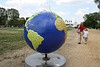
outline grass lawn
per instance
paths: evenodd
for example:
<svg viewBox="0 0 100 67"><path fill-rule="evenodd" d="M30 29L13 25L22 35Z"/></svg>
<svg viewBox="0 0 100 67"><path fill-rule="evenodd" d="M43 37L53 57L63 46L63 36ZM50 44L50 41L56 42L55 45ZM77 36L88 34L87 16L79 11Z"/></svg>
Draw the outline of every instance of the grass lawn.
<svg viewBox="0 0 100 67"><path fill-rule="evenodd" d="M67 31L74 29L75 28L67 28Z"/></svg>
<svg viewBox="0 0 100 67"><path fill-rule="evenodd" d="M0 55L4 54L3 53L8 51L9 50L14 50L19 49L25 46L26 44L25 40L24 39L24 31L21 27L21 31L19 28L0 28Z"/></svg>
<svg viewBox="0 0 100 67"><path fill-rule="evenodd" d="M22 48L27 45L24 39L24 29L22 28L0 28L0 55L1 55L6 52L10 50L16 50ZM67 30L70 31L68 30L72 30L72 28L68 28Z"/></svg>

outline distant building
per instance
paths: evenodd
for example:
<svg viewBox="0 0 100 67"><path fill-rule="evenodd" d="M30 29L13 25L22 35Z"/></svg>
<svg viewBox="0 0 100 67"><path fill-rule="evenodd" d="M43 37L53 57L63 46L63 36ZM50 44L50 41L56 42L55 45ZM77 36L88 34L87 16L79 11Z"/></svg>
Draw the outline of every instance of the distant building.
<svg viewBox="0 0 100 67"><path fill-rule="evenodd" d="M8 25L9 20L18 19L19 18L19 14L18 10L11 8L12 9L7 9L7 10L4 8L0 7L0 25Z"/></svg>
<svg viewBox="0 0 100 67"><path fill-rule="evenodd" d="M66 27L76 27L78 25L77 22L72 23L72 21L68 21L66 20L65 19Z"/></svg>
<svg viewBox="0 0 100 67"><path fill-rule="evenodd" d="M0 7L0 17L7 15L8 18L6 19L11 20L15 18L19 18L19 14L18 10L11 8L12 9L7 9L7 10L3 8Z"/></svg>
<svg viewBox="0 0 100 67"><path fill-rule="evenodd" d="M19 14L18 10L11 8L12 9L7 9L7 12L8 20L11 20L15 18L19 18Z"/></svg>
<svg viewBox="0 0 100 67"><path fill-rule="evenodd" d="M72 21L65 20L66 26L67 27L72 27L73 26Z"/></svg>

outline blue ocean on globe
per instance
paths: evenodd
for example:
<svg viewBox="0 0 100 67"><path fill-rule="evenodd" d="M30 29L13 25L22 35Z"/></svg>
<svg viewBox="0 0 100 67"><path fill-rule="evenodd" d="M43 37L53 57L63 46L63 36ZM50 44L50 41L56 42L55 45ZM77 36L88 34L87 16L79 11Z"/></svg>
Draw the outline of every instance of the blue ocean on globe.
<svg viewBox="0 0 100 67"><path fill-rule="evenodd" d="M57 50L58 49L62 46L65 41L67 37L67 29L65 24L62 18L53 12L44 11L40 11L42 12L39 12L33 15L26 21L24 29L24 36L25 40L30 47L34 50L41 53L50 53Z"/></svg>

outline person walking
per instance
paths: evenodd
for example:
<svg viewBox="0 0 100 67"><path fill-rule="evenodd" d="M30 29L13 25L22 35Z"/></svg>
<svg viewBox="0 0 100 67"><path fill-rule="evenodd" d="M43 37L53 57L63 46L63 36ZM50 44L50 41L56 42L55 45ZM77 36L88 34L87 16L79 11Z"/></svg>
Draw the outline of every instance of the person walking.
<svg viewBox="0 0 100 67"><path fill-rule="evenodd" d="M83 32L83 36L84 34L83 39L85 40L85 44L87 44L88 34L88 29L86 28Z"/></svg>
<svg viewBox="0 0 100 67"><path fill-rule="evenodd" d="M81 43L83 31L85 28L83 25L83 22L81 22L81 23L78 27L80 30L79 36L79 40L78 44L82 44Z"/></svg>

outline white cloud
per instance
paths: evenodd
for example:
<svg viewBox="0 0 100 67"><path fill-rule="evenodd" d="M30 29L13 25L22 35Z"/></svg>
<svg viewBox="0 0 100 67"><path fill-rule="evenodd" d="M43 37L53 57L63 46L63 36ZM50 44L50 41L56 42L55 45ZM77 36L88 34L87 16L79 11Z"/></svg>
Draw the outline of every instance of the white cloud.
<svg viewBox="0 0 100 67"><path fill-rule="evenodd" d="M88 0L90 1L86 0L85 1L83 0L53 0L51 1L55 1L57 5L78 5L86 3L92 3L94 1L92 0Z"/></svg>
<svg viewBox="0 0 100 67"><path fill-rule="evenodd" d="M66 13L64 12L55 12L59 15L66 15Z"/></svg>
<svg viewBox="0 0 100 67"><path fill-rule="evenodd" d="M43 8L38 8L34 10L30 9L24 9L24 12L23 10L19 10L21 11L21 15L19 16L24 17L30 17L34 14L40 11L43 11L45 9Z"/></svg>
<svg viewBox="0 0 100 67"><path fill-rule="evenodd" d="M95 13L93 12L98 12L100 10L95 10L91 12Z"/></svg>
<svg viewBox="0 0 100 67"><path fill-rule="evenodd" d="M45 8L40 8L42 4L43 6L46 2L46 0L7 0L5 3L6 6L2 6L7 9L10 8L8 9L13 8L14 8L18 10L20 14L20 17L30 17L31 16L36 12L43 10Z"/></svg>
<svg viewBox="0 0 100 67"><path fill-rule="evenodd" d="M60 11L62 12L55 11L56 14L63 18L64 21L66 18L70 13L68 12Z"/></svg>
<svg viewBox="0 0 100 67"><path fill-rule="evenodd" d="M0 4L0 8L1 7L6 9L10 7L4 6Z"/></svg>
<svg viewBox="0 0 100 67"><path fill-rule="evenodd" d="M31 15L35 12L34 11L28 10L24 10L24 12L21 12L21 17L28 17L33 16Z"/></svg>
<svg viewBox="0 0 100 67"><path fill-rule="evenodd" d="M5 4L8 4L6 5L11 6L19 8L32 6L40 6L40 5L45 3L47 1L45 0L8 0L8 2L7 0Z"/></svg>
<svg viewBox="0 0 100 67"><path fill-rule="evenodd" d="M82 16L88 12L89 8L84 8L86 9L80 9L74 14L77 15L82 15Z"/></svg>

